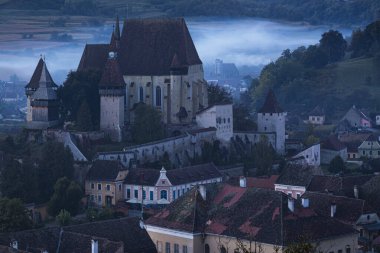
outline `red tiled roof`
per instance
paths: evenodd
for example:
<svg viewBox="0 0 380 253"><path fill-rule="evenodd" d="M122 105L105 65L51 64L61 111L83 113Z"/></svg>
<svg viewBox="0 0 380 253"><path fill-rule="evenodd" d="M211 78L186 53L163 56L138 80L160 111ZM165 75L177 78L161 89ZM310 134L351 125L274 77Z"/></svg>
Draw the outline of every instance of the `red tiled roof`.
<svg viewBox="0 0 380 253"><path fill-rule="evenodd" d="M100 81L99 84L100 87L124 87L125 85L124 79L119 66L117 59L108 59L106 64Z"/></svg>
<svg viewBox="0 0 380 253"><path fill-rule="evenodd" d="M284 112L282 108L280 106L278 102L272 89L270 89L268 93L265 101L262 107L258 112L261 113L280 113Z"/></svg>
<svg viewBox="0 0 380 253"><path fill-rule="evenodd" d="M98 70L102 71L103 70L107 60L109 51L110 49L110 45L108 44L87 44L84 50L78 67L78 71L93 70Z"/></svg>
<svg viewBox="0 0 380 253"><path fill-rule="evenodd" d="M39 89L42 73L44 71L44 67L45 63L43 59L41 57L40 59L30 81L26 86L25 88L30 89L37 90L38 87ZM57 87L57 86L54 82L49 72L45 65L45 72L46 80L45 80L48 87Z"/></svg>
<svg viewBox="0 0 380 253"><path fill-rule="evenodd" d="M322 142L321 148L330 150L339 151L344 149L347 147L334 135L330 135L326 140Z"/></svg>
<svg viewBox="0 0 380 253"><path fill-rule="evenodd" d="M277 180L279 176L280 175L273 175L269 177L258 178L252 177L247 177L247 187L251 187L267 189L273 189L275 188L274 185Z"/></svg>

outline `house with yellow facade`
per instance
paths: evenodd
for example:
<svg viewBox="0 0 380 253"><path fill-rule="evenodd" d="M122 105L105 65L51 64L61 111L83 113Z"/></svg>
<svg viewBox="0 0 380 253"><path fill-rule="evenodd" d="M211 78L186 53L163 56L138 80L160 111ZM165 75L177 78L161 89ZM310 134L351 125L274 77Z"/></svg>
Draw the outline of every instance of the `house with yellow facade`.
<svg viewBox="0 0 380 253"><path fill-rule="evenodd" d="M128 170L122 165L120 161L116 160L111 161L105 160L96 160L93 164L88 173L86 178L85 187L85 193L88 199L88 204L93 206L102 207L109 207L115 205L118 201L123 200L123 182L128 174Z"/></svg>

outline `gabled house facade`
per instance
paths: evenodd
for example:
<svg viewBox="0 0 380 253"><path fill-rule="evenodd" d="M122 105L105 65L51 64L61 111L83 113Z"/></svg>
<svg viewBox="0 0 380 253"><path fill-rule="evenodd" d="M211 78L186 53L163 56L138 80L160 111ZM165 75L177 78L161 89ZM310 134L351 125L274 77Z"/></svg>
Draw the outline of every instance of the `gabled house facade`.
<svg viewBox="0 0 380 253"><path fill-rule="evenodd" d="M353 128L368 128L372 127L371 119L354 105L353 105L345 115L342 120L343 121L347 120L347 121L351 126Z"/></svg>
<svg viewBox="0 0 380 253"><path fill-rule="evenodd" d="M317 125L323 125L325 122L325 114L323 109L319 106L316 106L309 114L308 121L310 124Z"/></svg>
<svg viewBox="0 0 380 253"><path fill-rule="evenodd" d="M108 207L116 205L117 202L124 199L123 196L123 183L129 171L118 161L96 160L90 169L86 177L85 184L85 193L88 199L88 204L91 205L101 207Z"/></svg>
<svg viewBox="0 0 380 253"><path fill-rule="evenodd" d="M341 157L343 161L347 161L348 156L347 151L347 147L334 135L332 135L322 142L321 149L321 160L322 164L329 164L336 156L340 156Z"/></svg>
<svg viewBox="0 0 380 253"><path fill-rule="evenodd" d="M125 200L129 203L141 203L145 205L157 205L168 204L177 199L192 188L197 185L221 182L222 180L222 175L215 166L216 165L210 163L177 169L169 170L167 171L164 167L160 171L152 169L137 169L131 170L129 174L124 181L124 191Z"/></svg>
<svg viewBox="0 0 380 253"><path fill-rule="evenodd" d="M359 153L361 157L374 158L380 158L380 143L378 138L374 135L370 135L358 148Z"/></svg>

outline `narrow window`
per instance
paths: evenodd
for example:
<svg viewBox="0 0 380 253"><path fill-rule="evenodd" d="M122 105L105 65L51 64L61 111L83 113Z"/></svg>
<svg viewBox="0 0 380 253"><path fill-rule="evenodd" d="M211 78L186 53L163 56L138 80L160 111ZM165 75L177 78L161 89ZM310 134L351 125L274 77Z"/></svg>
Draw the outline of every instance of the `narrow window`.
<svg viewBox="0 0 380 253"><path fill-rule="evenodd" d="M138 199L138 190L136 190L138 189L134 190L134 198L137 199Z"/></svg>
<svg viewBox="0 0 380 253"><path fill-rule="evenodd" d="M165 190L161 190L160 195L161 199L166 199L167 201L167 191Z"/></svg>
<svg viewBox="0 0 380 253"><path fill-rule="evenodd" d="M96 185L98 186L98 190L101 190L101 184Z"/></svg>
<svg viewBox="0 0 380 253"><path fill-rule="evenodd" d="M187 245L183 245L183 249L182 252L184 253L188 253L188 250Z"/></svg>
<svg viewBox="0 0 380 253"><path fill-rule="evenodd" d="M170 244L171 243L167 242L165 244L165 253L170 253Z"/></svg>
<svg viewBox="0 0 380 253"><path fill-rule="evenodd" d="M156 89L156 106L159 107L161 106L161 90L160 86L157 86Z"/></svg>
<svg viewBox="0 0 380 253"><path fill-rule="evenodd" d="M129 189L127 189L127 198L130 199L131 195L131 190Z"/></svg>
<svg viewBox="0 0 380 253"><path fill-rule="evenodd" d="M143 87L140 87L139 90L139 102L144 102L144 91Z"/></svg>
<svg viewBox="0 0 380 253"><path fill-rule="evenodd" d="M179 245L175 243L174 246L174 253L179 253Z"/></svg>
<svg viewBox="0 0 380 253"><path fill-rule="evenodd" d="M153 191L150 191L150 200L153 201Z"/></svg>

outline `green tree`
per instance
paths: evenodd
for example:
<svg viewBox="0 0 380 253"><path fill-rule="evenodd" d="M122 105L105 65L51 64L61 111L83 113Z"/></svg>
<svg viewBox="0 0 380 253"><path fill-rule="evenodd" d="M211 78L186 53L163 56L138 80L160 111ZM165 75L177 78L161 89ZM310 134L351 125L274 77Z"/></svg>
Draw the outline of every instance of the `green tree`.
<svg viewBox="0 0 380 253"><path fill-rule="evenodd" d="M98 85L102 74L100 71L89 70L85 71L70 72L66 80L63 85L58 88L57 95L62 104L61 109L61 113L63 116L64 120L70 121L74 121L78 119L78 113L83 101L87 102L91 113L90 113L93 126L98 126L100 121L100 102L99 89Z"/></svg>
<svg viewBox="0 0 380 253"><path fill-rule="evenodd" d="M0 190L3 196L10 198L18 198L27 203L35 202L38 200L37 169L28 159L24 159L22 162L11 157L6 157L5 165L3 169L0 174Z"/></svg>
<svg viewBox="0 0 380 253"><path fill-rule="evenodd" d="M16 199L0 198L0 232L10 232L28 229L32 228L32 222L27 213L27 211L20 199Z"/></svg>
<svg viewBox="0 0 380 253"><path fill-rule="evenodd" d="M208 85L207 89L208 93L208 101L209 105L222 104L232 103L232 97L231 92L226 89L225 88L218 85Z"/></svg>
<svg viewBox="0 0 380 253"><path fill-rule="evenodd" d="M66 226L70 224L71 218L71 214L67 211L64 209L62 209L56 217L56 219L60 225L61 226Z"/></svg>
<svg viewBox="0 0 380 253"><path fill-rule="evenodd" d="M330 163L328 168L329 172L334 173L338 173L345 172L346 169L345 164L342 158L338 155L336 157L332 159Z"/></svg>
<svg viewBox="0 0 380 253"><path fill-rule="evenodd" d="M305 144L308 148L309 147L319 142L320 140L319 138L314 136L315 135L310 135L306 138L305 143Z"/></svg>
<svg viewBox="0 0 380 253"><path fill-rule="evenodd" d="M259 142L253 147L252 151L252 155L254 163L255 166L257 170L256 172L257 176L270 175L272 166L275 158L275 152L273 148L265 136L262 136Z"/></svg>
<svg viewBox="0 0 380 253"><path fill-rule="evenodd" d="M165 136L163 124L161 121L161 115L159 111L150 106L141 103L136 106L134 113L134 122L132 126L132 136L135 142L140 144L141 143L145 143L158 140L164 138Z"/></svg>
<svg viewBox="0 0 380 253"><path fill-rule="evenodd" d="M234 130L239 131L252 131L257 129L257 125L256 124L252 119L250 115L249 110L244 106L240 104L236 105L234 105L233 110L233 124Z"/></svg>
<svg viewBox="0 0 380 253"><path fill-rule="evenodd" d="M285 251L283 252L288 253L315 253L316 251L315 247L310 243L305 241L299 241L301 242L297 242L293 243L286 247Z"/></svg>
<svg viewBox="0 0 380 253"><path fill-rule="evenodd" d="M75 182L70 180L65 177L58 179L54 187L54 193L51 198L48 204L48 211L50 215L55 216L63 209L67 210L73 216L77 214L80 208L81 201L83 194L81 187Z"/></svg>
<svg viewBox="0 0 380 253"><path fill-rule="evenodd" d="M344 57L347 46L347 43L343 37L343 35L338 31L330 30L322 35L322 37L320 41L320 47L326 54L330 63L339 61L340 60Z"/></svg>
<svg viewBox="0 0 380 253"><path fill-rule="evenodd" d="M77 129L81 131L89 131L93 130L93 128L91 112L90 108L87 102L85 101L83 101L78 111L77 115L77 119L76 121L77 125Z"/></svg>
<svg viewBox="0 0 380 253"><path fill-rule="evenodd" d="M67 148L61 143L55 142L48 142L43 145L42 151L42 155L37 174L38 178L38 183L40 202L44 202L49 200L53 193L54 189L54 185L59 178L66 177L69 179L73 179L74 167L74 160L71 151Z"/></svg>

